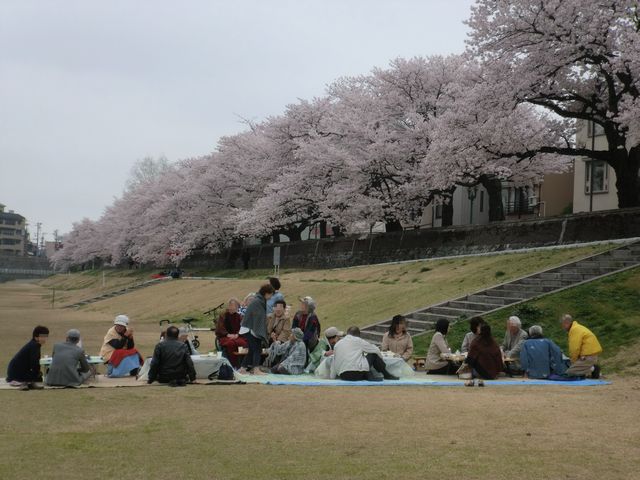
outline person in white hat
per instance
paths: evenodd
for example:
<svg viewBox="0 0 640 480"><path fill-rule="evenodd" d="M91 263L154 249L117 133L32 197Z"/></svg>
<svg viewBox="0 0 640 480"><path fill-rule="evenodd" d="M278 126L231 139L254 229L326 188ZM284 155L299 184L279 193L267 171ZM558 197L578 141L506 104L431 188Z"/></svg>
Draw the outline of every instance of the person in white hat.
<svg viewBox="0 0 640 480"><path fill-rule="evenodd" d="M107 365L107 375L111 377L120 377L132 375L136 375L142 363L142 359L139 353L135 348L135 344L133 336L133 329L129 326L130 320L126 315L117 315L114 320L113 325L109 330L104 338L100 354Z"/></svg>
<svg viewBox="0 0 640 480"><path fill-rule="evenodd" d="M334 351L333 350L334 345L344 336L344 332L340 331L335 327L328 327L324 333L324 337L320 339L315 349L309 353L309 362L305 370L308 373L313 373L325 358L333 355Z"/></svg>

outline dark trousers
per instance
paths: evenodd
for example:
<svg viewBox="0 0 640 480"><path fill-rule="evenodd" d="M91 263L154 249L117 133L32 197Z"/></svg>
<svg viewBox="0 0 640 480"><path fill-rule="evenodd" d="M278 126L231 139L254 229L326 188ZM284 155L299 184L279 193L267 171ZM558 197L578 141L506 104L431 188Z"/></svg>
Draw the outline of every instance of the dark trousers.
<svg viewBox="0 0 640 480"><path fill-rule="evenodd" d="M242 367L246 369L251 369L251 368L260 366L261 362L262 342L260 338L254 336L250 332L244 335L244 337L247 341L248 347L248 352L245 356L242 362Z"/></svg>
<svg viewBox="0 0 640 480"><path fill-rule="evenodd" d="M456 373L458 369L458 366L457 366L452 363L448 363L447 365L437 369L428 370L426 373L429 374L450 375L452 375Z"/></svg>
<svg viewBox="0 0 640 480"><path fill-rule="evenodd" d="M339 378L346 381L358 381L369 380L371 377L371 369L373 368L384 376L384 378L392 378L391 374L386 370L386 365L381 357L374 353L366 354L366 358L370 368L370 371L350 371L344 372L339 375Z"/></svg>

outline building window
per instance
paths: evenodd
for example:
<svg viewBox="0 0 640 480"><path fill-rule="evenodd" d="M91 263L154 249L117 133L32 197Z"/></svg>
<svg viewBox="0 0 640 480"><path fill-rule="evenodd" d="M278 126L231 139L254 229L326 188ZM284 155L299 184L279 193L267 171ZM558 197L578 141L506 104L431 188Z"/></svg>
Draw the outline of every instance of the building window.
<svg viewBox="0 0 640 480"><path fill-rule="evenodd" d="M440 204L436 204L434 208L434 214L436 219L441 219L442 217L442 205Z"/></svg>
<svg viewBox="0 0 640 480"><path fill-rule="evenodd" d="M604 130L603 126L592 121L588 121L587 124L588 128L587 129L587 133L588 137L599 136L604 135Z"/></svg>
<svg viewBox="0 0 640 480"><path fill-rule="evenodd" d="M484 209L484 191L482 190L480 191L479 208L479 212L482 213L483 213Z"/></svg>
<svg viewBox="0 0 640 480"><path fill-rule="evenodd" d="M608 192L608 170L606 162L600 161L585 161L585 194L596 193L604 193ZM593 182L591 179L591 173L593 170ZM591 192L591 188L593 185L593 192Z"/></svg>

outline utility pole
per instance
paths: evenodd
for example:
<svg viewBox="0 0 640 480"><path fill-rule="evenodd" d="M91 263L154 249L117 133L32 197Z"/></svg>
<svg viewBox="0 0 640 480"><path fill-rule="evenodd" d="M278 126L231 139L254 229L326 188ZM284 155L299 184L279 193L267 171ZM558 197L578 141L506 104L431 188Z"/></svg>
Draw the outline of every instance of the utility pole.
<svg viewBox="0 0 640 480"><path fill-rule="evenodd" d="M36 226L37 226L36 240L35 245L36 243L36 256L40 256L40 250L39 243L40 235L42 224L41 222L37 222Z"/></svg>

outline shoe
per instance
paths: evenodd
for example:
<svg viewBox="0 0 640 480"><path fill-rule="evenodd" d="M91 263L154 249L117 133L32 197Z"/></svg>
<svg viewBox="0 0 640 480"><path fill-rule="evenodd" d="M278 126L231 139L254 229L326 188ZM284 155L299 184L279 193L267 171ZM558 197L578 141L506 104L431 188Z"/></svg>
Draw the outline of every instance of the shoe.
<svg viewBox="0 0 640 480"><path fill-rule="evenodd" d="M465 381L464 385L468 387L473 387L475 385L475 381L473 380L469 380Z"/></svg>
<svg viewBox="0 0 640 480"><path fill-rule="evenodd" d="M596 364L593 369L591 376L592 379L599 379L600 377L601 370L600 366Z"/></svg>
<svg viewBox="0 0 640 480"><path fill-rule="evenodd" d="M180 380L176 381L176 386L179 387L185 387L186 385L186 381L184 380Z"/></svg>
<svg viewBox="0 0 640 480"><path fill-rule="evenodd" d="M29 383L31 384L26 384L28 385L28 389L36 390L40 390L44 389L44 386L36 383Z"/></svg>
<svg viewBox="0 0 640 480"><path fill-rule="evenodd" d="M177 387L178 385L177 381L175 380L171 380L168 384L169 387Z"/></svg>
<svg viewBox="0 0 640 480"><path fill-rule="evenodd" d="M478 387L484 387L485 385L484 380L478 380Z"/></svg>
<svg viewBox="0 0 640 480"><path fill-rule="evenodd" d="M386 380L399 380L399 377L397 377L388 373L384 376L385 381Z"/></svg>
<svg viewBox="0 0 640 480"><path fill-rule="evenodd" d="M136 369L131 370L129 373L130 376L137 376L139 372L139 368L134 368Z"/></svg>
<svg viewBox="0 0 640 480"><path fill-rule="evenodd" d="M29 389L29 385L25 383L19 386L18 389L22 391L28 391Z"/></svg>

